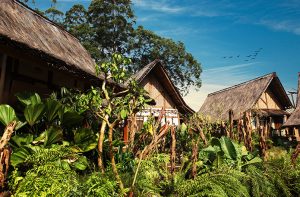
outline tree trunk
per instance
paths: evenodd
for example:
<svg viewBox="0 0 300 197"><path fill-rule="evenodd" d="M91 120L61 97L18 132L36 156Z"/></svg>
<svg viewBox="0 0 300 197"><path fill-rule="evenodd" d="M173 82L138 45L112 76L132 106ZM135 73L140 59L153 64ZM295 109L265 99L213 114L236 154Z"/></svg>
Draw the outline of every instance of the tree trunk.
<svg viewBox="0 0 300 197"><path fill-rule="evenodd" d="M15 122L17 121L12 121L14 122L9 123L5 129L5 130L0 141L0 150L1 154L0 163L0 184L1 188L3 188L7 176L9 165L9 161L11 152L9 148L5 148L8 143L13 133L17 123ZM4 170L4 166L5 168L5 173Z"/></svg>
<svg viewBox="0 0 300 197"><path fill-rule="evenodd" d="M130 119L131 123L130 121L130 131L129 129L130 136L130 140L129 138L130 142L130 147L132 148L134 145L135 134L137 129L136 116L135 112L134 115L133 113Z"/></svg>
<svg viewBox="0 0 300 197"><path fill-rule="evenodd" d="M12 121L14 122L9 123L5 129L4 133L0 141L0 150L1 152L8 143L11 137L11 136L13 133L17 123L15 122L17 121Z"/></svg>
<svg viewBox="0 0 300 197"><path fill-rule="evenodd" d="M231 139L234 139L233 130L233 112L230 108L229 113L229 134Z"/></svg>
<svg viewBox="0 0 300 197"><path fill-rule="evenodd" d="M109 136L108 136L110 151L109 149L109 153L111 161L112 169L116 179L119 184L119 187L121 191L122 195L124 195L124 186L122 181L119 175L116 164L114 156L113 143L113 132L114 126L118 123L114 123L114 124L109 125Z"/></svg>
<svg viewBox="0 0 300 197"><path fill-rule="evenodd" d="M103 144L105 133L105 131L107 123L103 120L102 123L100 130L98 142L98 166L102 173L103 175L105 171L105 170L103 162ZM107 119L107 116L106 117Z"/></svg>
<svg viewBox="0 0 300 197"><path fill-rule="evenodd" d="M292 154L291 158L291 162L294 167L295 167L297 162L296 163L297 158L300 153L300 143L299 141L295 149Z"/></svg>
<svg viewBox="0 0 300 197"><path fill-rule="evenodd" d="M171 135L172 139L171 144L171 149L170 147L171 153L170 157L171 159L171 174L173 174L175 170L175 166L176 150L176 137L175 128L173 125L171 128Z"/></svg>
<svg viewBox="0 0 300 197"><path fill-rule="evenodd" d="M197 165L196 165L198 157L197 154L198 156L198 144L199 140L197 139L198 140L193 140L192 143L192 167L191 174L193 179L195 179L197 174Z"/></svg>
<svg viewBox="0 0 300 197"><path fill-rule="evenodd" d="M259 142L260 148L260 154L264 161L265 159L266 161L266 148L267 150L265 135L264 136L265 132L266 128L267 130L266 125L263 125L265 126L259 128L260 138Z"/></svg>
<svg viewBox="0 0 300 197"><path fill-rule="evenodd" d="M156 147L165 135L166 135L169 128L169 125L168 124L164 125L160 130L158 135L154 136L152 141L149 145L145 147L143 152L144 152L142 159L146 158Z"/></svg>

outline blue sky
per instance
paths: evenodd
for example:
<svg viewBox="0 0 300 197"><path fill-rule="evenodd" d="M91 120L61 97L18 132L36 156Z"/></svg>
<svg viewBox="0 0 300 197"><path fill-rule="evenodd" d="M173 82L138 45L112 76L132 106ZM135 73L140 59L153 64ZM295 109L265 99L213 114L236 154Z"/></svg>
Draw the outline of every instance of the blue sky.
<svg viewBox="0 0 300 197"><path fill-rule="evenodd" d="M277 72L278 75L286 90L297 89L297 72L300 71L300 0L251 0L253 1L221 0L217 1L211 0L133 0L134 10L137 17L137 25L142 25L147 29L151 30L162 36L171 38L177 41L181 41L185 43L187 51L191 52L198 61L201 62L203 70L202 76L203 86L197 93L192 87L190 93L185 99L189 105L197 111L208 93L263 75L272 72ZM66 10L76 3L80 3L88 7L90 0L57 0L57 7L62 10ZM49 0L35 0L37 8L46 9L49 5ZM258 50L258 54L254 58L253 54ZM245 57L249 55L253 55L250 57Z"/></svg>

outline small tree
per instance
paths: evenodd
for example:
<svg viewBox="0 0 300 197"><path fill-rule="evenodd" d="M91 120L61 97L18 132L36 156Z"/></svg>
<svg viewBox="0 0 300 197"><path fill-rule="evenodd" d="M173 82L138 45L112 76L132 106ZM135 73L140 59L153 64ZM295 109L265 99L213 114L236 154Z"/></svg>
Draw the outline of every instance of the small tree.
<svg viewBox="0 0 300 197"><path fill-rule="evenodd" d="M117 130L120 123L129 117L131 117L150 100L145 97L146 93L144 90L138 87L136 82L127 78L125 67L131 63L130 59L124 57L119 54L114 54L109 62L103 62L100 66L96 65L96 75L104 75L104 79L102 83L101 89L92 88L89 94L94 107L92 107L94 113L102 122L99 133L98 148L98 166L104 174L103 155L103 143L106 129L108 129L109 155L113 172L119 185L121 192L124 193L124 188L123 183L118 173L118 172L114 155L113 138L113 133ZM113 85L112 81L119 84L127 84L126 88L122 90L119 86Z"/></svg>

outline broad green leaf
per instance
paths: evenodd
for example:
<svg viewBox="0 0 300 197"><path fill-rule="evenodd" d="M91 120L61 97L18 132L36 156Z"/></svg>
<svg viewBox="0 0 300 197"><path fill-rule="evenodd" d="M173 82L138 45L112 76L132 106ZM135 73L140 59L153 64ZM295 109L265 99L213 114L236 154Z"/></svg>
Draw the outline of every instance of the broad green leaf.
<svg viewBox="0 0 300 197"><path fill-rule="evenodd" d="M26 106L26 107L24 111L24 115L26 120L30 126L32 126L38 122L44 113L45 106L43 105L45 104L39 103L41 104L30 105Z"/></svg>
<svg viewBox="0 0 300 197"><path fill-rule="evenodd" d="M74 138L75 145L76 145L83 151L81 152L86 152L95 149L97 146L97 138L93 131L90 129L84 128L80 128L82 129L77 129L75 133Z"/></svg>
<svg viewBox="0 0 300 197"><path fill-rule="evenodd" d="M39 95L37 93L27 92L20 92L22 93L17 93L16 95L19 101L26 106L29 105L35 105L41 103L41 99Z"/></svg>
<svg viewBox="0 0 300 197"><path fill-rule="evenodd" d="M23 146L14 150L11 156L11 165L15 167L16 166L19 164L23 163L27 158L29 156L33 153L32 152L31 148L30 148L26 146Z"/></svg>
<svg viewBox="0 0 300 197"><path fill-rule="evenodd" d="M71 170L69 163L66 161L62 160L61 163L62 168L66 170Z"/></svg>
<svg viewBox="0 0 300 197"><path fill-rule="evenodd" d="M33 135L31 134L26 134L24 135L14 135L9 142L11 144L12 148L20 148L22 146L29 144L33 141Z"/></svg>
<svg viewBox="0 0 300 197"><path fill-rule="evenodd" d="M186 132L187 130L187 126L184 122L183 124L182 122L180 130L182 134Z"/></svg>
<svg viewBox="0 0 300 197"><path fill-rule="evenodd" d="M76 125L80 125L82 123L83 119L83 117L76 112L68 111L64 113L62 117L62 125L65 127L71 127Z"/></svg>
<svg viewBox="0 0 300 197"><path fill-rule="evenodd" d="M55 100L51 99L47 99L46 103L45 104L45 116L48 122L52 123L57 116L58 118L59 112L59 111L62 107L61 103Z"/></svg>
<svg viewBox="0 0 300 197"><path fill-rule="evenodd" d="M17 130L21 128L28 123L25 121L26 122L22 122L18 120L16 125L15 130Z"/></svg>
<svg viewBox="0 0 300 197"><path fill-rule="evenodd" d="M73 163L72 163L75 168L79 170L85 170L88 166L88 162L86 157L85 156L81 156L80 158L79 156L79 159Z"/></svg>
<svg viewBox="0 0 300 197"><path fill-rule="evenodd" d="M122 109L120 113L122 119L125 119L127 117L128 111L124 109Z"/></svg>
<svg viewBox="0 0 300 197"><path fill-rule="evenodd" d="M47 131L46 129L45 136L44 147L48 147L53 144L59 142L61 142L63 139L63 133L61 129L59 128L54 127L50 127Z"/></svg>
<svg viewBox="0 0 300 197"><path fill-rule="evenodd" d="M223 136L219 139L215 138L212 139L211 144L214 146L219 146L224 154L225 157L233 160L237 159L238 155L238 151L231 140L228 138Z"/></svg>
<svg viewBox="0 0 300 197"><path fill-rule="evenodd" d="M11 106L7 105L0 105L0 120L3 125L4 123L4 126L6 126L11 122L14 120L18 120L17 119L14 109Z"/></svg>
<svg viewBox="0 0 300 197"><path fill-rule="evenodd" d="M262 161L262 159L258 157L253 158L252 160L248 161L244 164L241 166L251 165L252 164L261 163Z"/></svg>

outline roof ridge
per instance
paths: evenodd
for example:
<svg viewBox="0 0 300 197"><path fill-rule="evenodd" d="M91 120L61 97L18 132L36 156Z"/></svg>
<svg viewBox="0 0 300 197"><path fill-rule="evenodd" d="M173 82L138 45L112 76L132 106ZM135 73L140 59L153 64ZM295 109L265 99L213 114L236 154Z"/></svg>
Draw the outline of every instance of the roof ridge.
<svg viewBox="0 0 300 197"><path fill-rule="evenodd" d="M208 93L208 97L216 94L231 90L233 89L247 84L261 79L271 76L276 77L276 75L277 77L276 72L271 72L273 73L269 73L259 77L257 77L253 79L237 84L223 89L213 92L209 94Z"/></svg>
<svg viewBox="0 0 300 197"><path fill-rule="evenodd" d="M35 10L30 7L24 3L19 0L11 0L14 2L31 12L38 17L39 17L46 21L45 22L49 23L54 26L63 31L67 33L79 42L80 42L73 34L68 31L63 27L46 17L42 15Z"/></svg>

